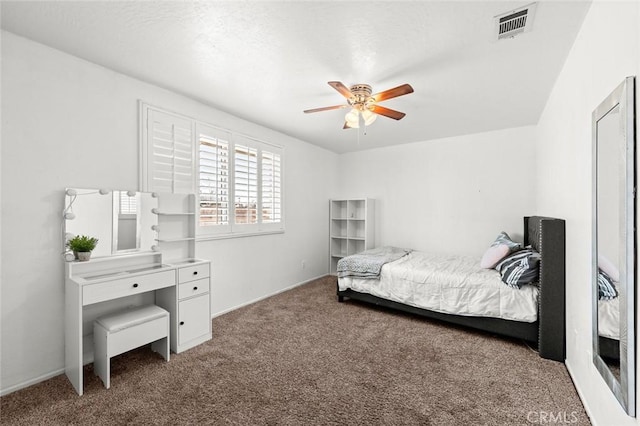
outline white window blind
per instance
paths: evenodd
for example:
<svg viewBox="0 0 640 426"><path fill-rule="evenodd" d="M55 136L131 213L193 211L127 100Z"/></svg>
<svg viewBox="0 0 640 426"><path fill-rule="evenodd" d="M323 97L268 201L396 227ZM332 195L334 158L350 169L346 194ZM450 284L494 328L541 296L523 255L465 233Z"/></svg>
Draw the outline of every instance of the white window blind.
<svg viewBox="0 0 640 426"><path fill-rule="evenodd" d="M236 144L234 150L234 196L235 224L258 224L258 218L258 150L252 147Z"/></svg>
<svg viewBox="0 0 640 426"><path fill-rule="evenodd" d="M147 116L147 134L146 147L148 164L145 189L149 191L179 193L192 193L194 186L194 160L192 136L193 134L191 121L182 117L149 108Z"/></svg>
<svg viewBox="0 0 640 426"><path fill-rule="evenodd" d="M271 152L266 149L262 149L262 197L262 219L263 223L280 223L282 219L282 206L281 175L281 156L279 153Z"/></svg>
<svg viewBox="0 0 640 426"><path fill-rule="evenodd" d="M217 227L218 232L229 231L230 200L230 166L229 159L230 133L204 125L198 124L196 127L199 140L199 223L200 227Z"/></svg>
<svg viewBox="0 0 640 426"><path fill-rule="evenodd" d="M198 218L195 222L198 236L203 237L210 235L214 238L284 231L283 166L283 148L207 124L188 117L168 112L141 102L141 163L142 190L155 192L196 193Z"/></svg>
<svg viewBox="0 0 640 426"><path fill-rule="evenodd" d="M133 215L137 214L137 205L136 196L129 196L127 191L119 191L119 198L120 199L119 206L119 213L122 214L133 214Z"/></svg>

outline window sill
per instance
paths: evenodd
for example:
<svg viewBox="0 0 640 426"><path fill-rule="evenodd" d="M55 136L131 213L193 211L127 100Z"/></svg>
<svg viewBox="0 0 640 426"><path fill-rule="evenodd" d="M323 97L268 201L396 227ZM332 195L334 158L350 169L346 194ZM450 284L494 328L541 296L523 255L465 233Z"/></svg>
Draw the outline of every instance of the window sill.
<svg viewBox="0 0 640 426"><path fill-rule="evenodd" d="M266 235L281 234L286 233L284 229L280 230L263 231L255 232L247 232L239 233L241 232L234 233L211 235L200 235L196 237L196 242L215 240L227 239L259 236Z"/></svg>

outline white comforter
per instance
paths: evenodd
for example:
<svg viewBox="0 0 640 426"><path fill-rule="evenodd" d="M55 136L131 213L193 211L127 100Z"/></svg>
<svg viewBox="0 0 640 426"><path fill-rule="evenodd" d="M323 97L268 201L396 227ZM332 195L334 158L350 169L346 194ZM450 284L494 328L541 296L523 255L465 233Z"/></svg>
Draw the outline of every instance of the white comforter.
<svg viewBox="0 0 640 426"><path fill-rule="evenodd" d="M609 300L598 300L598 334L601 336L617 340L619 340L620 332L619 297Z"/></svg>
<svg viewBox="0 0 640 426"><path fill-rule="evenodd" d="M384 265L379 280L345 277L338 280L340 290L350 289L409 305L440 312L468 316L492 317L523 322L533 322L537 320L538 301L538 287L526 285L519 289L512 288L503 283L498 272L492 269L484 269L479 266L480 259L462 256L433 254L414 251L398 260Z"/></svg>

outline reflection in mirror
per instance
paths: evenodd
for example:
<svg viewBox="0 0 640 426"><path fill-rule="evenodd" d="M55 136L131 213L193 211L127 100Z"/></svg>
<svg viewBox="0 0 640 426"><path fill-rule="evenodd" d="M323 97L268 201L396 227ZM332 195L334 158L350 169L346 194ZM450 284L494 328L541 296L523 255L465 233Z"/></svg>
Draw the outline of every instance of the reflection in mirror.
<svg viewBox="0 0 640 426"><path fill-rule="evenodd" d="M85 189L70 188L66 190L64 217L65 233L76 235L88 235L98 238L99 242L92 254L92 258L127 253L147 250L151 250L155 242L156 235L157 215L151 211L158 206L158 201L154 194L132 191Z"/></svg>
<svg viewBox="0 0 640 426"><path fill-rule="evenodd" d="M619 314L619 295L621 255L624 256L624 247L620 246L624 239L620 227L620 199L624 195L620 193L620 179L624 177L624 152L619 149L624 136L619 126L620 120L620 105L616 106L597 122L596 158L597 162L597 244L598 266L598 298L597 329L600 342L612 346L610 350L599 348L599 354L619 383L620 379L619 358L619 351L615 351L619 343L619 331L620 327ZM604 339L612 340L616 342L609 342Z"/></svg>
<svg viewBox="0 0 640 426"><path fill-rule="evenodd" d="M152 209L157 208L158 204L157 199L152 193L147 193L131 191L113 191L113 243L112 254L134 251L138 251L144 249L150 249L154 243L155 232L152 226L157 225L157 215L152 212Z"/></svg>
<svg viewBox="0 0 640 426"><path fill-rule="evenodd" d="M630 416L635 416L635 186L634 81L634 77L629 77L604 100L593 113L592 129L593 135L593 200L593 362L609 387Z"/></svg>
<svg viewBox="0 0 640 426"><path fill-rule="evenodd" d="M112 200L111 193L105 190L91 189L69 188L65 194L65 206L64 217L65 233L76 235L85 235L97 238L99 242L92 253L92 257L106 256L111 254L111 240L112 232L111 228L112 216Z"/></svg>
<svg viewBox="0 0 640 426"><path fill-rule="evenodd" d="M124 251L135 249L139 247L138 218L137 212L138 206L137 193L133 191L113 191L113 206L114 210L113 215L114 220L113 223L113 245L114 243L113 252Z"/></svg>

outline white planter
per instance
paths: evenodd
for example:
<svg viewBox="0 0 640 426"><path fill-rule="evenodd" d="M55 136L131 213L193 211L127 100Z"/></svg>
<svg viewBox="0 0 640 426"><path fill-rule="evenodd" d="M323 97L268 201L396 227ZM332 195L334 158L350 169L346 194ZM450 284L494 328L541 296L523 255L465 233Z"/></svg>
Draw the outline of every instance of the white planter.
<svg viewBox="0 0 640 426"><path fill-rule="evenodd" d="M78 259L81 261L88 261L90 260L91 252L77 252Z"/></svg>

